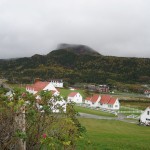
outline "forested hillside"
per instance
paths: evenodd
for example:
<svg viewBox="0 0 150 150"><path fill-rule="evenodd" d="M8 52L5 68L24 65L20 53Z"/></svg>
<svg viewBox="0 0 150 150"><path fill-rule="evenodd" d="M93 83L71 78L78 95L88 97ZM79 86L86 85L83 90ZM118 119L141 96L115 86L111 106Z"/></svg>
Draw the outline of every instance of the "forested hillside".
<svg viewBox="0 0 150 150"><path fill-rule="evenodd" d="M55 50L46 55L39 55L37 54L31 57L27 58L22 58L6 60L0 60L0 76L5 78L14 83L29 83L33 82L36 77L40 78L44 80L47 80L51 78L61 78L70 83L80 82L91 83L109 83L117 81L117 82L134 83L150 83L150 58L131 58L123 57L105 56L98 54L98 52L92 50L85 46L74 46L72 47L66 47L62 49Z"/></svg>

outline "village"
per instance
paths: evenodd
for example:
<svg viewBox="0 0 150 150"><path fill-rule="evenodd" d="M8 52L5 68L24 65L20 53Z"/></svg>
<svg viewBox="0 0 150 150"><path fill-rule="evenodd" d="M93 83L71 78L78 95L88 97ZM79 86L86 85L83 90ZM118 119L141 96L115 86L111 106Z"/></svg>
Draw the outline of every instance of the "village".
<svg viewBox="0 0 150 150"><path fill-rule="evenodd" d="M40 96L37 94L41 91L50 91L52 95L52 99L50 100L53 100L55 96L61 96L61 101L55 102L54 105L59 105L63 106L65 112L67 103L75 103L77 106L84 107L91 109L94 109L98 111L103 111L105 112L114 114L116 116L120 113L132 113L124 118L133 118L138 120L140 124L146 125L150 125L150 108L148 105L145 111L144 111L132 108L126 108L129 110L124 111L121 110L122 107L124 109L125 107L120 105L119 98L115 96L109 94L109 87L105 85L103 86L104 85L99 86L99 91L101 91L106 94L100 94L94 93L91 95L87 97L83 98L82 94L79 92L74 92L75 89L74 88L70 88L70 92L65 99L60 95L60 89L63 89L63 80L61 79L53 79L48 82L43 82L38 79L36 79L34 84L26 86L26 91L35 95L38 103L40 100ZM144 93L146 97L149 97L150 93L150 91L146 90ZM59 112L59 110L54 109L54 106L53 108L53 112ZM39 109L42 107L37 103ZM93 86L89 88L93 90ZM139 115L134 115L137 113Z"/></svg>

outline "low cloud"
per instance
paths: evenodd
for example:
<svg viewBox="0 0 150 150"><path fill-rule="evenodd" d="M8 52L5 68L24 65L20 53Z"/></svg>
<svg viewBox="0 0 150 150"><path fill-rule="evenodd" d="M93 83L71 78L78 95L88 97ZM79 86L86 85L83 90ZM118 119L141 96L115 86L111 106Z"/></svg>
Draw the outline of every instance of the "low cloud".
<svg viewBox="0 0 150 150"><path fill-rule="evenodd" d="M35 54L46 54L57 47L57 44L62 43L79 44L83 44L88 46L96 50L100 53L104 55L122 56L131 57L146 57L150 58L150 54L149 50L150 46L150 29L149 31L150 23L149 17L150 13L149 7L150 5L150 1L146 0L102 0L71 0L49 0L28 0L24 1L16 0L11 1L9 0L1 0L0 5L0 58L9 58L31 56Z"/></svg>

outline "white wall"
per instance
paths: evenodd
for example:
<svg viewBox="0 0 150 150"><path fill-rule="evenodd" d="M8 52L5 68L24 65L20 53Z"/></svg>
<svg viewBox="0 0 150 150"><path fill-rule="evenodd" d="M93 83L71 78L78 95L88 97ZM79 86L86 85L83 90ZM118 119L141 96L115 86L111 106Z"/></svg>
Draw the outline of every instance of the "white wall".
<svg viewBox="0 0 150 150"><path fill-rule="evenodd" d="M54 96L59 96L60 94L60 93L56 91L53 95Z"/></svg>
<svg viewBox="0 0 150 150"><path fill-rule="evenodd" d="M57 109L57 105L59 107L60 105L63 110L63 112L66 112L66 102L63 98L61 101L58 101L54 102L53 100L53 106L51 107L52 111L52 112L59 113L60 111L61 110Z"/></svg>
<svg viewBox="0 0 150 150"><path fill-rule="evenodd" d="M88 100L85 100L85 104L90 105L91 107L92 103L92 102Z"/></svg>
<svg viewBox="0 0 150 150"><path fill-rule="evenodd" d="M99 100L98 100L94 103L92 103L91 107L100 107L99 102Z"/></svg>
<svg viewBox="0 0 150 150"><path fill-rule="evenodd" d="M81 97L80 93L78 93L73 97L68 97L68 102L83 103L82 102L82 95Z"/></svg>
<svg viewBox="0 0 150 150"><path fill-rule="evenodd" d="M109 109L109 108L108 104L100 104L100 108Z"/></svg>
<svg viewBox="0 0 150 150"><path fill-rule="evenodd" d="M120 104L118 98L114 104L112 109L115 110L119 110L120 108Z"/></svg>
<svg viewBox="0 0 150 150"><path fill-rule="evenodd" d="M119 110L120 108L120 104L118 98L115 103L113 105L107 104L103 104L101 105L100 103L100 107L106 109Z"/></svg>
<svg viewBox="0 0 150 150"><path fill-rule="evenodd" d="M148 123L150 123L150 108L148 108L150 107L146 108L146 110L142 113L140 117L140 121L147 124ZM149 112L149 113L148 114L148 112Z"/></svg>
<svg viewBox="0 0 150 150"><path fill-rule="evenodd" d="M36 94L38 92L33 90L35 89L30 88L26 88L26 91L32 94Z"/></svg>
<svg viewBox="0 0 150 150"><path fill-rule="evenodd" d="M150 94L147 94L146 97L150 98Z"/></svg>
<svg viewBox="0 0 150 150"><path fill-rule="evenodd" d="M51 108L50 109L53 111L51 112L58 113L60 112L59 105L63 110L61 111L66 112L66 102L61 96L61 100L59 102L56 98L55 100L55 97L53 97L48 101L53 105L49 107ZM36 105L38 109L42 109L43 106L37 103L36 104ZM41 98L39 95L35 98L37 99L41 99Z"/></svg>
<svg viewBox="0 0 150 150"><path fill-rule="evenodd" d="M51 91L49 90L57 91L57 89L53 86L54 85L50 83L42 90L46 90Z"/></svg>
<svg viewBox="0 0 150 150"><path fill-rule="evenodd" d="M64 88L63 87L63 82L51 81L50 83L54 85L54 87Z"/></svg>
<svg viewBox="0 0 150 150"><path fill-rule="evenodd" d="M85 104L91 105L89 106L91 107L100 107L99 100L100 102L100 96L97 101L94 103L88 100L85 100Z"/></svg>

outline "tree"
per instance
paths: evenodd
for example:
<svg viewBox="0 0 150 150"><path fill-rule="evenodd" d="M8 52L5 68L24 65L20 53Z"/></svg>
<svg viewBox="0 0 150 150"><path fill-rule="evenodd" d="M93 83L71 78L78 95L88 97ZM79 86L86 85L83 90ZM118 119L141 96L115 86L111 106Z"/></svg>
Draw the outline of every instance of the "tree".
<svg viewBox="0 0 150 150"><path fill-rule="evenodd" d="M51 101L52 97L51 93L47 91L42 91L40 94L41 99L39 103L42 107L37 107L37 101L34 95L30 94L26 92L23 93L19 90L14 89L11 99L6 98L8 97L2 96L0 98L0 138L0 149L6 150L13 149L19 150L23 150L28 149L26 150L55 149L73 150L77 148L76 147L77 143L83 135L86 129L81 125L76 117L77 113L74 109L74 104L70 103L67 107L67 111L65 113L60 105L55 105L54 107L60 110L59 113L53 113L52 109L53 101ZM61 97L55 97L55 100L61 100Z"/></svg>

